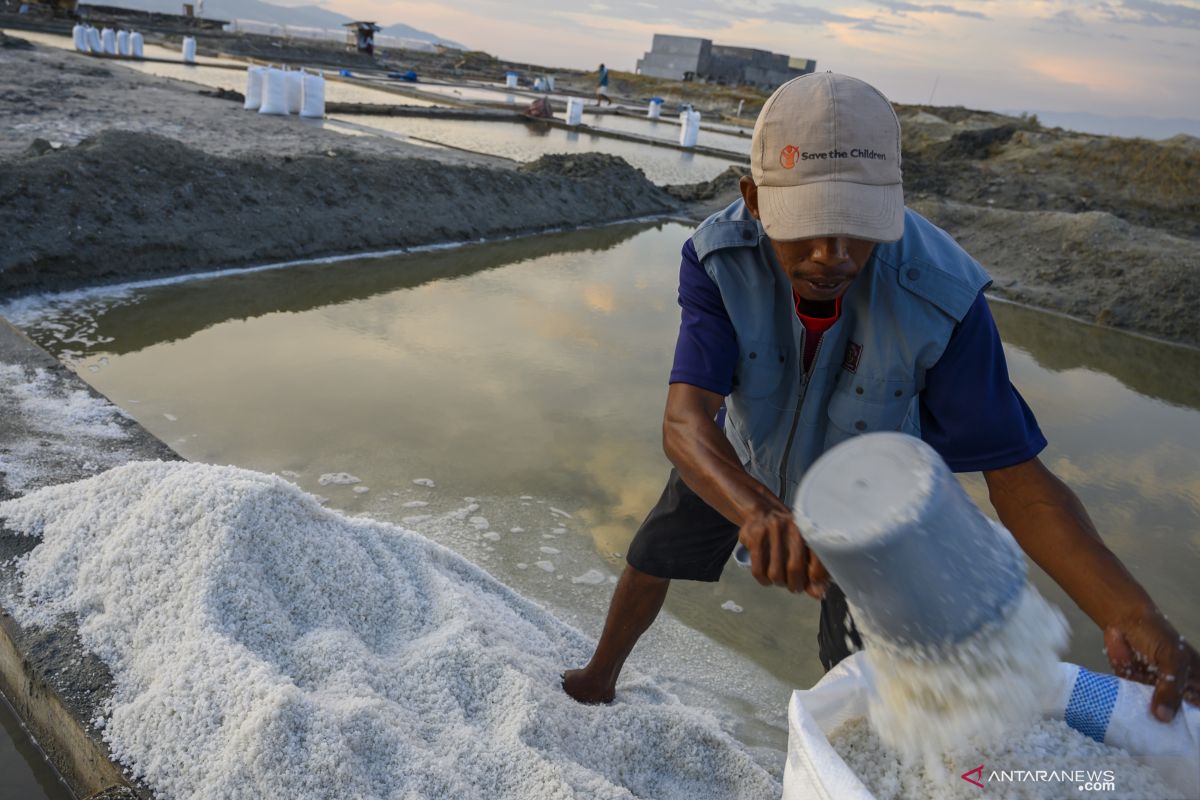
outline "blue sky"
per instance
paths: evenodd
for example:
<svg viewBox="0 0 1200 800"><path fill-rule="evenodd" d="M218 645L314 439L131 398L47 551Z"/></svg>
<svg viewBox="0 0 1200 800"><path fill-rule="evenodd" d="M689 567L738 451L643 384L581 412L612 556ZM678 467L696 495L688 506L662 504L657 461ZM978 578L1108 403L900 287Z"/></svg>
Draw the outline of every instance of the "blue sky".
<svg viewBox="0 0 1200 800"><path fill-rule="evenodd" d="M324 0L323 7L355 17L405 23L507 58L545 64L589 68L602 61L617 69L631 69L656 32L703 36L722 43L751 46L817 59L819 67L862 77L899 102L932 102L998 109L1084 111L1102 114L1200 118L1200 0L1105 0L1101 2L1067 2L1063 0L863 0L859 2L781 2L777 0L599 0L571 3L554 0L452 0L404 2L385 0ZM273 0L282 5L312 4L314 0Z"/></svg>

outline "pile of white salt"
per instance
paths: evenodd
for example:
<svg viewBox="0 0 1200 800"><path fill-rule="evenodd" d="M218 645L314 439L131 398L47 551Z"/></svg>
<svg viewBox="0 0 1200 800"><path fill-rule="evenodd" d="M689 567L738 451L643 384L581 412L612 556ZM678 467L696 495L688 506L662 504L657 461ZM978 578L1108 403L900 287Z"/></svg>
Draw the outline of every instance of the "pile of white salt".
<svg viewBox="0 0 1200 800"><path fill-rule="evenodd" d="M98 720L115 756L163 798L364 797L395 798L759 798L780 796L780 785L705 713L684 706L647 679L630 674L615 705L582 707L560 691L559 671L588 657L590 641L465 560L413 532L375 521L342 517L281 478L232 468L176 463L136 463L81 482L48 488L0 505L0 516L9 530L41 537L41 543L19 561L20 595L3 600L23 625L48 625L67 613L75 616L84 647L102 657L114 677L112 702Z"/></svg>

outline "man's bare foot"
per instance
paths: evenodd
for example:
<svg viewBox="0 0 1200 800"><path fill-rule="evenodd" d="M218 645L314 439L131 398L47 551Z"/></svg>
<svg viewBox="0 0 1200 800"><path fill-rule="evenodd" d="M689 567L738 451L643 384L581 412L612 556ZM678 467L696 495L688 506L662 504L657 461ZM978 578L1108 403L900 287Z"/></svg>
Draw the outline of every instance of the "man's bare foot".
<svg viewBox="0 0 1200 800"><path fill-rule="evenodd" d="M582 704L609 704L615 699L615 683L608 681L598 680L588 673L586 668L565 671L562 675L562 688L571 697Z"/></svg>

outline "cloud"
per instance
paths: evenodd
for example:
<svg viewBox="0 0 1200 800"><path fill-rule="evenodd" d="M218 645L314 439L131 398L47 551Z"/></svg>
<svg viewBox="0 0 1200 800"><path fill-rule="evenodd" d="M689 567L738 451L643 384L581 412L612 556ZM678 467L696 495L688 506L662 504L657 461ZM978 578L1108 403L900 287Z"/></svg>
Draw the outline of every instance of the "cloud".
<svg viewBox="0 0 1200 800"><path fill-rule="evenodd" d="M979 19L989 19L986 15L977 11L966 9L962 9L946 4L937 4L923 5L901 0L870 0L875 4L888 9L898 16L903 16L909 13L923 13L942 14Z"/></svg>
<svg viewBox="0 0 1200 800"><path fill-rule="evenodd" d="M1111 21L1126 24L1161 27L1200 29L1200 7L1162 2L1158 0L1123 0L1115 5L1107 2L1099 4L1097 8Z"/></svg>
<svg viewBox="0 0 1200 800"><path fill-rule="evenodd" d="M861 18L833 12L823 8L812 6L800 6L788 4L776 4L763 14L755 14L754 16L777 22L782 22L801 25L817 25L829 23L857 23L865 21Z"/></svg>

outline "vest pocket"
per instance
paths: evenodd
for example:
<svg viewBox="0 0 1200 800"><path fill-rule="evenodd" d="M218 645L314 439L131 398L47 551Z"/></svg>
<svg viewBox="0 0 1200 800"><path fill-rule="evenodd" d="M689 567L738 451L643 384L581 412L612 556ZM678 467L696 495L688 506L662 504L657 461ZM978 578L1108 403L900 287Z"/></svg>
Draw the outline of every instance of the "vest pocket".
<svg viewBox="0 0 1200 800"><path fill-rule="evenodd" d="M780 347L763 342L750 341L742 344L737 368L734 378L733 395L741 394L751 398L763 398L774 392L780 383L784 370L785 355Z"/></svg>
<svg viewBox="0 0 1200 800"><path fill-rule="evenodd" d="M830 398L827 413L832 426L844 434L853 435L873 432L902 430L914 398L911 392L902 390L898 397L894 389L891 396L880 397L878 393L859 395L840 387ZM847 437L842 435L839 440Z"/></svg>

